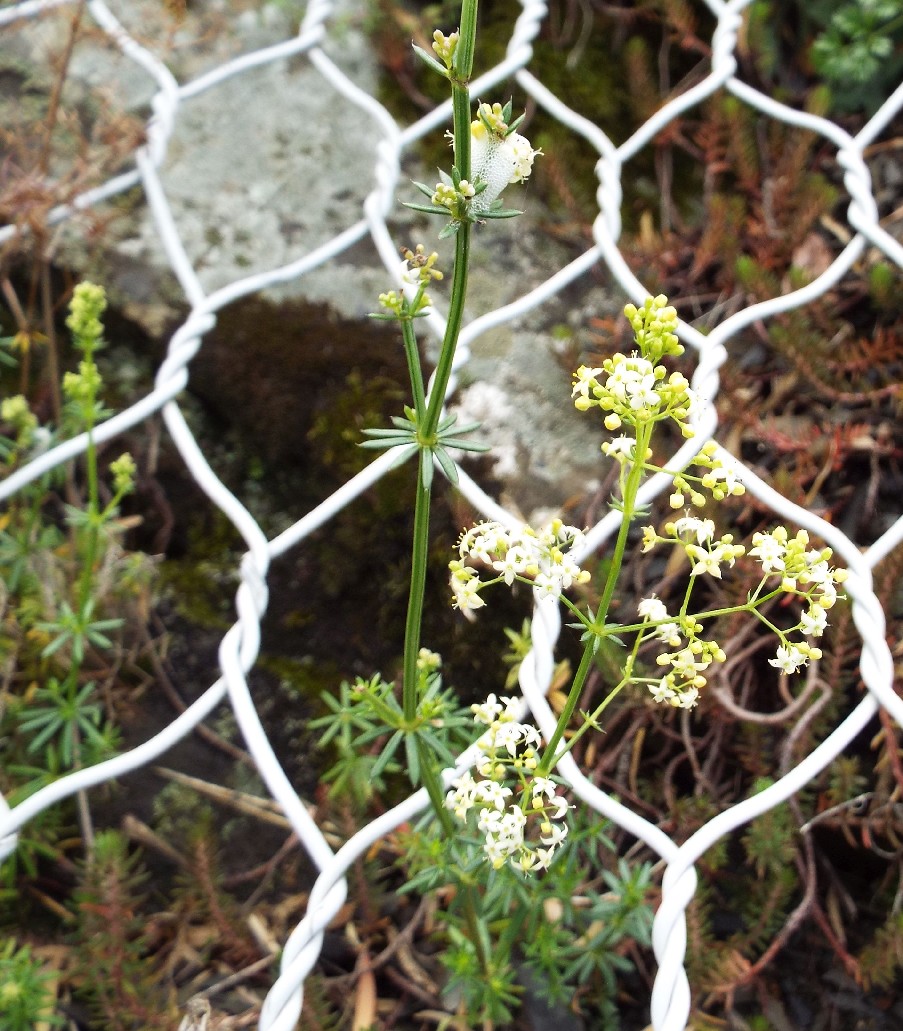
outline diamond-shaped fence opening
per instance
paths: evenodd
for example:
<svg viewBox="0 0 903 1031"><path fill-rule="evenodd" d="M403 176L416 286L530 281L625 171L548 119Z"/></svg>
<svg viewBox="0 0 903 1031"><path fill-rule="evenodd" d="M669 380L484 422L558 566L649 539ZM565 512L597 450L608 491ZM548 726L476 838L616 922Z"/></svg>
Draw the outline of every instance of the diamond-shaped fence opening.
<svg viewBox="0 0 903 1031"><path fill-rule="evenodd" d="M134 152L134 166L52 213L54 224L137 186L153 217L154 236L179 284L190 313L173 334L151 392L95 429L95 440L107 441L159 413L190 475L241 535L245 549L235 601L238 617L219 645L219 676L185 712L147 742L99 765L70 772L11 809L0 797L0 850L5 857L15 849L18 831L40 812L65 798L151 762L227 701L260 774L319 872L305 916L285 943L280 969L259 1019L263 1031L294 1029L301 1010L304 981L320 954L324 930L346 901L348 869L371 845L427 807L427 795L421 790L360 830L336 852L329 844L275 756L246 680L260 649L260 624L268 602L267 572L272 561L295 548L387 473L392 457L383 455L271 540L245 505L217 478L179 406L194 358L223 308L235 300L302 277L369 239L388 273L396 275L398 246L389 229L405 149L450 123L450 104L441 104L409 126L401 126L373 96L350 79L322 48L335 27L331 2L311 0L295 37L240 55L181 82L162 59L128 33L103 0L89 0L89 16L126 58L144 71L154 89L146 142ZM732 358L731 343L748 327L818 300L844 277L870 247L903 268L903 246L881 225L864 150L876 142L903 105L903 85L890 96L855 137L829 119L792 109L737 79L737 38L747 2L706 1L715 22L708 73L685 92L680 92L619 143L560 100L531 69L533 46L546 12L545 3L523 0L504 58L472 84L475 98L512 79L533 102L597 153L598 207L591 247L538 285L464 327L455 366L460 371L481 333L515 320L571 287L579 289L588 271L601 264L636 302L656 290L636 277L620 249L624 167L677 118L713 96L728 94L766 118L818 134L834 147L847 195L847 240L812 282L722 316L716 305L706 314L707 335L682 322L679 335L699 356L692 384L702 402L694 418L701 437L718 436L716 407L721 371ZM246 178L255 164L236 152L235 183L216 183L204 200L204 217L216 221L216 190L233 188L272 213L273 239L254 239L250 245L282 262L267 270L205 286L203 229L184 236L169 199L178 192L180 163L205 161L191 150L192 105L203 99L209 111L239 117L242 75L271 76L275 88L288 61L303 61L312 88L337 99L323 104L335 121L368 127L354 174L361 187L361 216L342 232L325 240L307 238L301 212L286 233L282 198L262 196ZM882 706L903 726L903 703L893 690L893 660L885 638L885 614L873 588L872 573L903 539L903 516L863 550L840 529L778 493L747 464L724 450L724 459L737 464L749 492L777 518L810 531L831 546L851 574L846 586L861 644L861 673L867 692L813 752L781 772L770 787L717 815L679 846L666 833L594 785L568 753L557 769L578 799L644 843L663 860L662 898L654 922L654 951L659 966L650 1004L655 1031L680 1031L690 1013L690 991L684 967L687 934L685 913L698 884L694 863L717 841L798 792L836 758ZM546 600L533 609L532 649L519 670L524 704L547 739L556 725L548 697L561 621L557 603ZM328 141L336 126L325 122L288 133L282 177L330 177ZM83 435L41 455L0 483L0 498L9 498L40 475L85 451ZM0 30L11 32L30 18L66 10L71 0L32 0L0 10ZM484 516L517 526L519 520L461 470L460 490ZM585 555L596 551L617 531L620 515L613 510L587 533ZM224 126L224 146L252 144L255 112L245 110L246 125ZM240 225L218 226L217 245L236 251ZM652 501L669 483L661 474L645 484L640 501ZM694 455L698 445L688 440L667 463L677 469ZM426 320L428 332L441 339L445 322L437 311ZM315 162L306 163L302 145L317 148ZM0 242L11 239L14 228L0 229ZM291 126L291 111L275 110ZM722 690L724 704L740 705Z"/></svg>

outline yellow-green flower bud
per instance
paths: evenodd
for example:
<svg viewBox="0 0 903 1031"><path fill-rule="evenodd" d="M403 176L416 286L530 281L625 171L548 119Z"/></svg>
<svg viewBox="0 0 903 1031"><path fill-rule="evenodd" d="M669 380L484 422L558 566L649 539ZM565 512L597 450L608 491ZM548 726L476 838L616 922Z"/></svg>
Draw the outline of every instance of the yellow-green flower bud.
<svg viewBox="0 0 903 1031"><path fill-rule="evenodd" d="M135 461L129 453L124 453L110 464L110 472L113 477L114 492L122 496L132 491L134 487L136 468Z"/></svg>
<svg viewBox="0 0 903 1031"><path fill-rule="evenodd" d="M96 344L102 335L103 327L100 318L106 308L106 298L103 288L90 282L86 282L76 285L70 305L70 314L65 323L78 341Z"/></svg>

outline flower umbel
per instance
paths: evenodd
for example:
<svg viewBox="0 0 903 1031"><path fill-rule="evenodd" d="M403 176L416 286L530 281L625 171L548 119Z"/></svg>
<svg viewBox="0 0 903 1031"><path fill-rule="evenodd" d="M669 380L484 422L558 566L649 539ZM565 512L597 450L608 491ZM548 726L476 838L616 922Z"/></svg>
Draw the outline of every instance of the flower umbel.
<svg viewBox="0 0 903 1031"><path fill-rule="evenodd" d="M687 515L664 525L664 537L649 525L643 529L643 552L663 542L682 546L691 563L691 578L708 575L721 579L723 566L731 567L744 553L758 560L764 576L745 606L737 606L757 615L780 639L775 657L768 662L785 674L796 673L811 661L821 658L821 650L804 640L790 640L797 631L805 637L821 637L827 626L827 611L837 602L837 586L847 579L847 571L830 566L831 548L810 549L808 532L801 530L792 538L784 526L753 534L751 549L733 543L733 536L727 533L716 540L714 521ZM654 700L689 708L696 699L690 693L705 685L704 671L712 661L724 661L724 652L714 643L698 639L703 624L692 617L670 618L664 605L654 596L640 603L639 614L651 627L647 637L667 641L677 651L661 653L655 662L672 669L661 681L649 684ZM794 627L779 629L757 610L767 601L782 594L797 597L805 604Z"/></svg>
<svg viewBox="0 0 903 1031"><path fill-rule="evenodd" d="M569 553L575 546L579 547L583 537L583 532L556 519L538 532L526 525L517 532L498 522L491 521L478 524L462 534L458 544L459 558L450 563L454 607L467 611L482 607L486 602L478 594L483 587L503 581L510 586L515 580L531 583L538 589L540 597L557 597L573 584L588 582L590 573L581 569ZM481 581L478 571L467 562L490 568L497 575Z"/></svg>
<svg viewBox="0 0 903 1031"><path fill-rule="evenodd" d="M466 822L471 809L477 812L477 829L484 837L483 850L491 865L498 870L508 862L515 869L525 872L546 869L569 831L565 819L570 806L550 778L535 774L541 740L535 727L517 721L518 699L490 694L485 703L472 705L475 721L488 727L476 743L478 780L467 770L453 782L444 802L459 820ZM528 837L532 830L534 841Z"/></svg>

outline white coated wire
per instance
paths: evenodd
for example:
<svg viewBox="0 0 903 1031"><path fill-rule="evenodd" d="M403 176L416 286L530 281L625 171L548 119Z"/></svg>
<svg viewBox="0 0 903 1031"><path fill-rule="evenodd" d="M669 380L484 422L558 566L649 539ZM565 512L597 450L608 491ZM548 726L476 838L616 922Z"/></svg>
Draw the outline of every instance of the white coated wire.
<svg viewBox="0 0 903 1031"><path fill-rule="evenodd" d="M259 1031L293 1031L301 1011L304 981L319 956L324 929L345 901L347 869L371 844L426 808L427 796L421 790L361 830L335 854L277 760L251 697L246 676L257 659L270 560L296 547L389 470L393 459L386 453L270 541L243 503L217 478L186 422L179 401L191 363L225 304L279 283L297 280L369 236L389 277L398 278L398 248L386 221L396 202L402 155L415 141L450 124L451 102L444 102L409 126L402 126L320 49L330 32L332 0L311 0L297 36L228 61L192 81L180 84L162 59L131 36L102 0L90 0L86 10L126 57L143 69L156 86L146 144L135 153L135 167L51 212L52 224L140 184L170 265L183 290L191 312L173 336L151 393L95 429L96 441L111 439L160 411L186 467L210 500L238 530L246 545L236 597L236 619L218 649L221 675L193 705L145 744L106 762L70 773L12 809L0 795L0 861L14 850L19 829L42 811L75 793L150 763L227 700L263 778L319 872L306 915L286 941L279 974L263 1006ZM161 170L182 105L246 71L302 54L327 85L365 113L377 130L372 187L359 218L332 239L280 267L239 279L207 295L182 240ZM468 362L471 344L485 332L536 308L601 262L637 304L655 288L636 279L619 249L623 166L681 114L723 89L768 117L820 134L834 145L850 201L846 217L854 235L825 271L807 286L745 308L713 325L707 336L682 323L678 334L699 355L693 386L702 401L693 418L701 436L714 435L719 421L713 403L719 389L719 369L730 360L729 342L744 326L814 301L844 277L869 243L903 268L903 248L881 225L864 154L903 106L903 86L898 87L855 138L827 119L791 109L737 79L736 44L748 0L705 0L716 20L709 73L701 82L664 105L620 145L563 102L531 72L532 46L547 11L542 0L523 0L504 60L480 76L472 88L479 97L511 78L546 111L597 151L598 209L592 247L530 291L464 326L454 372ZM834 526L788 501L725 451L722 457L736 464L749 491L788 524L807 528L827 542L851 571L845 587L861 642L861 672L868 693L817 748L767 789L719 814L678 847L667 834L593 785L568 753L557 770L580 800L647 844L664 862L663 895L654 923L653 948L659 965L651 1000L653 1031L684 1031L692 1003L685 970L686 910L696 890L695 861L726 834L791 797L843 751L882 705L903 726L903 701L893 692L893 662L885 637L885 615L872 587L872 572L903 539L903 516L864 551ZM556 722L547 700L561 622L559 607L548 599L534 606L531 649L518 674L525 704L547 738ZM0 483L0 499L8 498L42 474L85 451L85 435L51 449ZM70 0L30 0L0 10L0 25L8 31L41 14L51 15ZM460 470L460 489L478 511L514 526L520 521ZM620 516L611 511L589 530L584 555L595 551L617 532ZM669 486L668 477L659 474L645 483L640 501L649 502ZM672 457L672 468L692 458L698 446L689 440ZM424 322L438 340L446 323L435 310ZM0 244L17 230L0 226Z"/></svg>

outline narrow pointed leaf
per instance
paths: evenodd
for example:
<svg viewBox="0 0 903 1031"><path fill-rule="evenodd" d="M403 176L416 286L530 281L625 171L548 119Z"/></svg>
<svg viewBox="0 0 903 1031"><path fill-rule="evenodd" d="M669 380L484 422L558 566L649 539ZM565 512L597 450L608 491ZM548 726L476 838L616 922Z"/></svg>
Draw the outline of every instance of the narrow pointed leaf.
<svg viewBox="0 0 903 1031"><path fill-rule="evenodd" d="M397 749L402 737L402 731L396 731L383 749L372 768L370 773L371 779L377 778L383 771L394 754Z"/></svg>
<svg viewBox="0 0 903 1031"><path fill-rule="evenodd" d="M383 438L378 439L363 441L358 444L359 448L370 449L384 449L397 447L403 444L403 439L391 440Z"/></svg>
<svg viewBox="0 0 903 1031"><path fill-rule="evenodd" d="M433 57L426 51L415 44L412 44L414 52L429 66L445 78L448 78L448 71L445 66Z"/></svg>
<svg viewBox="0 0 903 1031"><path fill-rule="evenodd" d="M397 468L420 450L418 444L410 444L410 445L397 448L395 456L390 464L389 468Z"/></svg>
<svg viewBox="0 0 903 1031"><path fill-rule="evenodd" d="M442 443L444 447L448 447L470 452L485 452L491 450L491 446L487 444L473 441L466 438L445 438Z"/></svg>
<svg viewBox="0 0 903 1031"><path fill-rule="evenodd" d="M425 205L408 202L403 202L403 206L404 206L410 209L430 214L434 214L448 216L448 209L434 205Z"/></svg>
<svg viewBox="0 0 903 1031"><path fill-rule="evenodd" d="M455 426L455 431L456 435L473 432L481 428L482 423L478 421Z"/></svg>
<svg viewBox="0 0 903 1031"><path fill-rule="evenodd" d="M433 475L433 461L426 461L422 463L421 470L421 482L424 490L429 491L432 485Z"/></svg>
<svg viewBox="0 0 903 1031"><path fill-rule="evenodd" d="M458 483L458 474L456 466L454 462L442 447L434 449L433 453L434 457L448 480L456 487Z"/></svg>
<svg viewBox="0 0 903 1031"><path fill-rule="evenodd" d="M523 214L523 211L515 209L500 209L492 211L488 211L481 213L480 217L488 219L498 219L515 217Z"/></svg>

